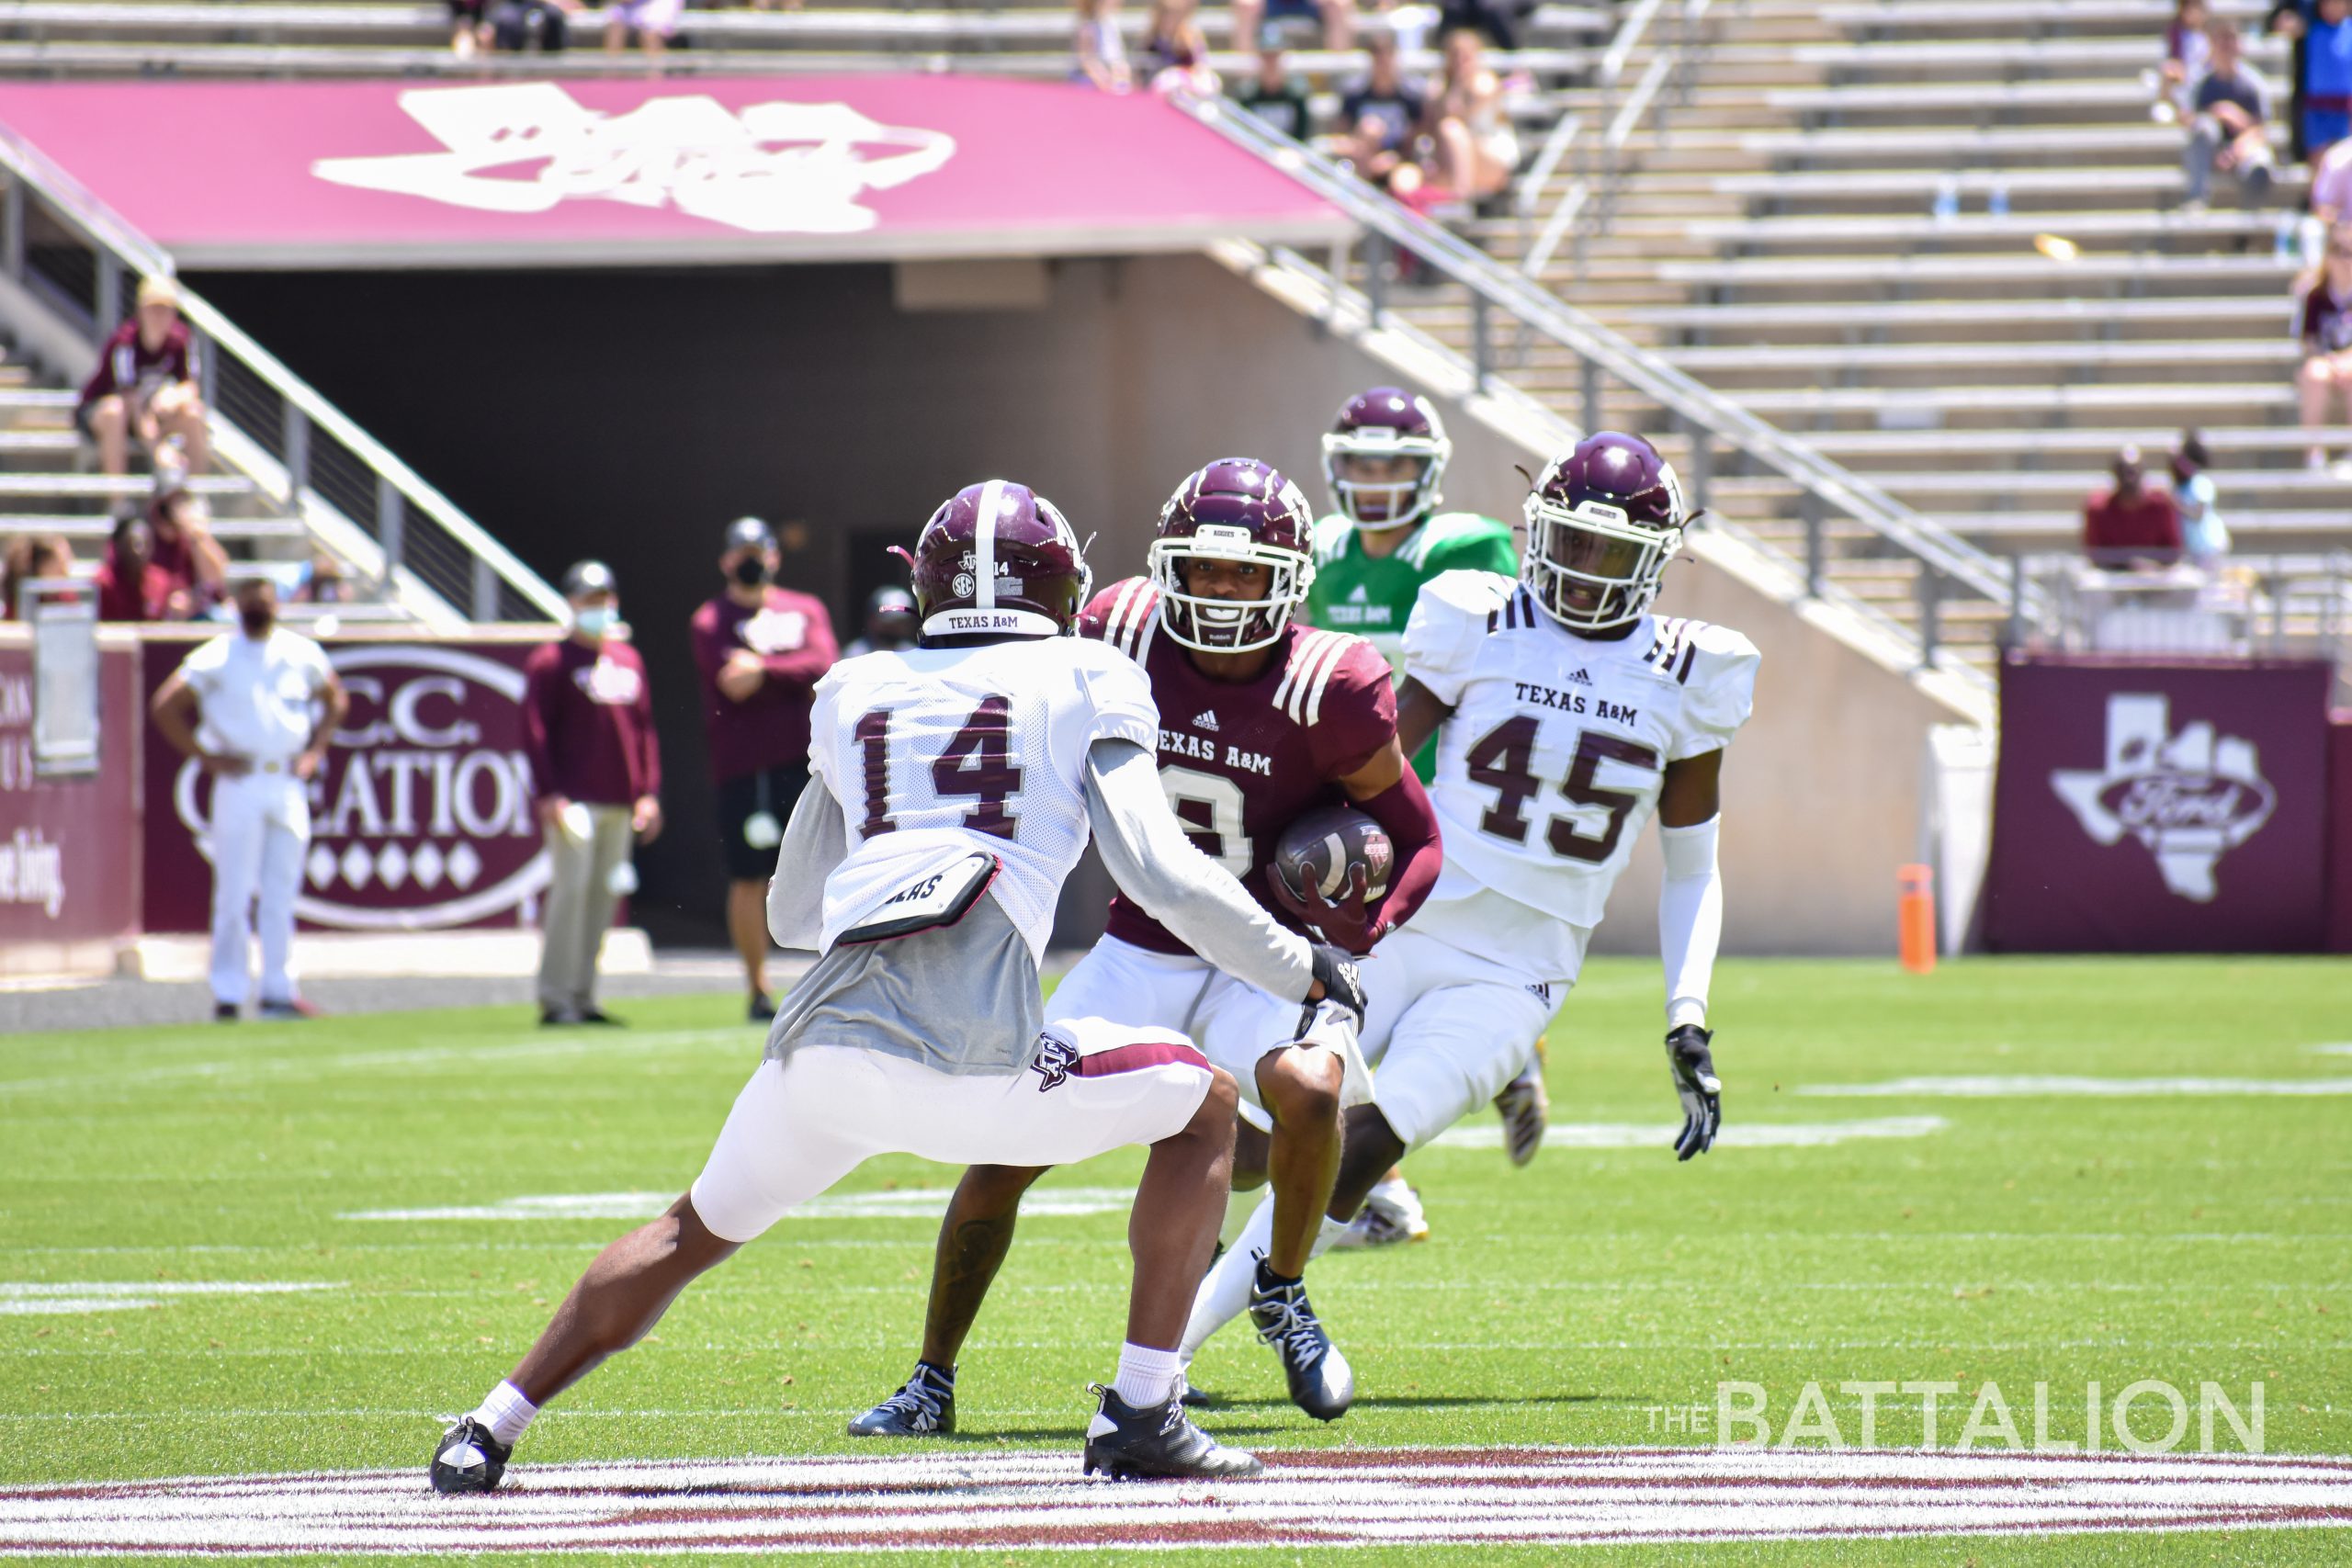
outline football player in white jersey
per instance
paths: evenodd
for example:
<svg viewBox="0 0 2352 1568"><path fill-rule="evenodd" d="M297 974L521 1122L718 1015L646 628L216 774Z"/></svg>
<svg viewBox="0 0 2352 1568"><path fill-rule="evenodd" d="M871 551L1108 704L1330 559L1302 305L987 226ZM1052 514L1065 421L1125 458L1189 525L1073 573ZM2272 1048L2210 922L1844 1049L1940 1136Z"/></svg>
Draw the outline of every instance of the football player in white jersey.
<svg viewBox="0 0 2352 1568"><path fill-rule="evenodd" d="M1268 464L1224 457L1187 476L1162 509L1146 577L1103 589L1080 626L1136 661L1159 706L1161 785L1199 847L1236 874L1271 913L1360 953L1412 916L1442 865L1435 818L1396 740L1394 695L1387 663L1363 638L1301 626L1292 618L1312 579L1310 516L1299 490ZM1272 1192L1234 1241L1258 1262L1250 1310L1260 1336L1280 1358L1294 1403L1321 1420L1339 1418L1353 1399L1352 1371L1315 1314L1302 1278L1314 1239L1324 1227L1341 1151L1341 1115L1367 1089L1352 1038L1340 1030L1299 1039L1297 1001L1223 971L1125 899L1114 901L1104 936L1064 978L1049 1002L1048 1020L1068 1014L1182 1030L1241 1086L1248 1163L1269 1170ZM953 1431L957 1357L1013 1235L1021 1195L1044 1172L1030 1168L976 1167L960 1180L940 1231L919 1360L902 1387L848 1424L850 1436L907 1438ZM1346 802L1370 815L1389 836L1395 860L1385 888L1299 908L1268 871L1283 829L1306 812Z"/></svg>
<svg viewBox="0 0 2352 1568"><path fill-rule="evenodd" d="M1408 750L1434 730L1440 743L1430 793L1441 823L1444 869L1419 915L1362 963L1370 1010L1360 1040L1377 1069L1371 1103L1351 1110L1330 1217L1346 1220L1392 1163L1485 1104L1520 1068L1562 994L1574 984L1608 895L1648 818L1657 816L1666 865L1657 914L1666 976L1667 1057L1685 1119L1673 1147L1686 1160L1710 1148L1721 1119L1705 1011L1724 908L1716 858L1722 751L1749 714L1759 656L1748 639L1726 628L1648 612L1688 519L1675 472L1645 439L1604 431L1591 435L1544 470L1524 506L1528 533L1519 580L1474 570L1444 573L1422 587L1407 627L1398 733ZM1203 1283L1182 1345L1184 1359L1247 1303L1248 1275L1228 1254Z"/></svg>
<svg viewBox="0 0 2352 1568"><path fill-rule="evenodd" d="M738 1098L700 1176L665 1214L600 1253L511 1375L443 1436L429 1473L440 1492L490 1492L537 1408L648 1332L685 1285L875 1155L899 1152L952 1164L1069 1163L1134 1143L1151 1147L1129 1227L1135 1267L1125 1347L1086 1435L1085 1469L1119 1475L1230 1476L1256 1473L1256 1459L1216 1444L1183 1417L1175 1348L1189 1294L1209 1261L1227 1200L1238 1091L1182 1033L1043 1014L1037 969L1061 886L1092 835L1117 886L1219 967L1271 992L1360 1018L1363 999L1351 960L1283 928L1189 840L1160 790L1156 758L1159 719L1142 671L1104 643L1070 637L1091 586L1079 541L1058 511L1023 487L995 480L963 490L933 513L909 558L923 618L919 646L842 661L818 684L812 716L811 787L796 807L768 897L771 934L821 955L775 1019L764 1057Z"/></svg>

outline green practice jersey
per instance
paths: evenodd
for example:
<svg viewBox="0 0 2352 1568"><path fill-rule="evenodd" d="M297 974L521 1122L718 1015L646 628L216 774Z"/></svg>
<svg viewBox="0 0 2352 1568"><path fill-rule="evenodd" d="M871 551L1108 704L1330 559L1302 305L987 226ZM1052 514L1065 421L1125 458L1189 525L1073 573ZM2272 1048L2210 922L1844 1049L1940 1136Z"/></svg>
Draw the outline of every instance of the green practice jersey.
<svg viewBox="0 0 2352 1568"><path fill-rule="evenodd" d="M1400 547L1377 559L1364 550L1358 527L1337 513L1317 522L1314 535L1317 573L1301 618L1315 626L1361 635L1386 658L1401 682L1404 631L1422 584L1445 570L1477 570L1515 576L1519 566L1510 527L1495 520L1465 512L1436 513L1411 532ZM1434 740L1414 762L1426 782L1433 762Z"/></svg>

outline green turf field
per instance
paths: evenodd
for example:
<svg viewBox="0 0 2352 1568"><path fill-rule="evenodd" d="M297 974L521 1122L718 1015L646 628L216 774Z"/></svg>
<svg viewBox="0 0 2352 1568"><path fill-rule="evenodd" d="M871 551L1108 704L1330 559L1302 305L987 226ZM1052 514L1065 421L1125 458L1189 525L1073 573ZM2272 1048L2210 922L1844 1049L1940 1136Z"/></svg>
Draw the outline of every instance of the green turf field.
<svg viewBox="0 0 2352 1568"><path fill-rule="evenodd" d="M1676 1164L1655 964L1597 961L1551 1035L1555 1142L1522 1172L1493 1147L1432 1147L1410 1163L1436 1230L1425 1246L1326 1258L1311 1277L1318 1306L1358 1370L1357 1409L1325 1427L1288 1406L1272 1355L1233 1329L1204 1352L1194 1380L1228 1399L1204 1424L1242 1445L1703 1445L1687 1415L1727 1380L1764 1385L1776 1433L1806 1382L1822 1384L1850 1442L1860 1408L1839 1382L1948 1380L1946 1445L1987 1379L2016 1401L2051 1385L2052 1437L2079 1438L2085 1383L2218 1382L2239 1406L2261 1382L2269 1450L2352 1455L2352 1139L2343 1124L2352 1066L2352 967L2337 961L1973 961L1917 979L1879 963L1726 962L1714 985L1729 1146ZM631 1222L514 1205L520 1198L676 1192L690 1179L760 1045L730 996L631 1003L628 1031L537 1031L520 1009L302 1022L14 1036L0 1042L0 1483L424 1465L442 1424L505 1373L592 1252ZM868 1165L842 1190L872 1201L785 1224L679 1303L654 1337L547 1411L516 1461L859 1451L841 1426L905 1375L920 1325L936 1208L909 1193L953 1185L954 1171L899 1158ZM1049 1178L1091 1213L1029 1217L961 1370L956 1444L1071 1449L1121 1335L1126 1259L1115 1193L1140 1167L1133 1155ZM1613 1561L2345 1561L2352 1536L2337 1530L1656 1549ZM2019 1076L2173 1079L2168 1094L2094 1094ZM1878 1443L1918 1447L1917 1397L1880 1402ZM1981 1079L1972 1096L1928 1084L1862 1097L1805 1091L1928 1077ZM353 1217L502 1206L519 1217ZM252 1294L173 1291L218 1283L325 1287ZM1794 1142L1740 1147L1740 1131L1795 1127ZM2277 1093L2278 1083L2332 1079L2335 1094Z"/></svg>

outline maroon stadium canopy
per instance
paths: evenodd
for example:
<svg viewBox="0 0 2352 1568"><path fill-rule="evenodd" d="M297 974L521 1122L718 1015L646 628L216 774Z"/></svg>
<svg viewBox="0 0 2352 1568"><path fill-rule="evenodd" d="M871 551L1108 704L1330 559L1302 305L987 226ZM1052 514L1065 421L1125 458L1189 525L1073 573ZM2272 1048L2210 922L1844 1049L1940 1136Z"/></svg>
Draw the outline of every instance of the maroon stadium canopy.
<svg viewBox="0 0 2352 1568"><path fill-rule="evenodd" d="M529 265L1097 254L1192 248L1226 235L1298 243L1335 237L1342 220L1300 186L1148 95L1115 98L1079 85L911 75L486 83L11 84L0 88L0 125L37 148L186 266L254 268Z"/></svg>

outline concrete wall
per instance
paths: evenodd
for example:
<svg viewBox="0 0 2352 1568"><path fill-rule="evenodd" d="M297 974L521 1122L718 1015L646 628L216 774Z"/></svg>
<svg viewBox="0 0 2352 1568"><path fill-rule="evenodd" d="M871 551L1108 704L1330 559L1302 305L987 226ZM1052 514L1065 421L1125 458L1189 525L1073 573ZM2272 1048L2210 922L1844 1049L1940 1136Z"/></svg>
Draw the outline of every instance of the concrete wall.
<svg viewBox="0 0 2352 1568"><path fill-rule="evenodd" d="M197 281L239 321L551 579L582 555L613 562L656 686L673 829L642 857L641 917L662 936L714 937L720 878L684 626L693 606L717 590L717 537L726 520L748 511L789 524L787 577L828 597L842 619L873 584L904 580L883 545L909 540L938 500L973 479L999 474L1035 484L1090 532L1100 581L1137 570L1160 502L1187 471L1213 457L1239 453L1271 459L1321 501L1318 436L1343 399L1397 372L1204 257L1048 263L1042 310L1019 307L1036 293L995 276L972 293L1013 308L956 310L956 278L933 271L903 295L888 267L804 267L624 273L207 276ZM1743 952L1870 952L1890 944L1893 867L1910 854L1923 729L1940 715L1903 682L1712 567L1678 567L1667 607L1739 626L1765 648L1758 716L1728 766L1729 947ZM1513 466L1543 460L1449 407L1456 450L1447 504L1510 518L1526 487ZM1614 951L1653 947L1654 852L1645 846L1620 893L1602 943ZM1063 938L1084 938L1100 885L1073 898Z"/></svg>

